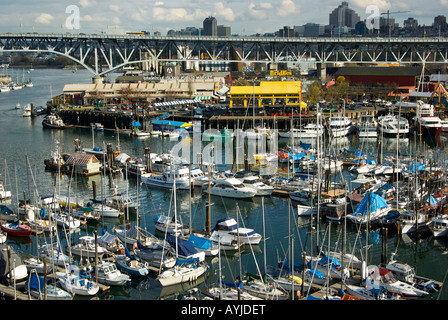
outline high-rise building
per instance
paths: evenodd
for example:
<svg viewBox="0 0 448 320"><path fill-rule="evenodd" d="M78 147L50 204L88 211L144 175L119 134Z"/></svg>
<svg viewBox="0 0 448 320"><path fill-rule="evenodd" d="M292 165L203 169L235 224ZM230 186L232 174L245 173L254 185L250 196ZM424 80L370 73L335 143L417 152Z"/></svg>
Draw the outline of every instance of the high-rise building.
<svg viewBox="0 0 448 320"><path fill-rule="evenodd" d="M360 16L352 9L348 8L348 2L344 2L332 11L329 16L329 24L330 28L343 27L345 26L350 28L354 28L356 24L360 21Z"/></svg>
<svg viewBox="0 0 448 320"><path fill-rule="evenodd" d="M403 28L408 29L417 29L418 27L418 21L415 19L411 17L407 18L409 19L404 20L403 24Z"/></svg>
<svg viewBox="0 0 448 320"><path fill-rule="evenodd" d="M203 22L203 35L208 36L217 36L218 34L217 21L215 17L209 16Z"/></svg>
<svg viewBox="0 0 448 320"><path fill-rule="evenodd" d="M440 31L443 32L447 30L447 24L446 17L441 15L434 17L434 22L433 27L436 31Z"/></svg>
<svg viewBox="0 0 448 320"><path fill-rule="evenodd" d="M232 28L221 25L218 25L217 28L217 35L221 37L230 37L231 35L231 29Z"/></svg>

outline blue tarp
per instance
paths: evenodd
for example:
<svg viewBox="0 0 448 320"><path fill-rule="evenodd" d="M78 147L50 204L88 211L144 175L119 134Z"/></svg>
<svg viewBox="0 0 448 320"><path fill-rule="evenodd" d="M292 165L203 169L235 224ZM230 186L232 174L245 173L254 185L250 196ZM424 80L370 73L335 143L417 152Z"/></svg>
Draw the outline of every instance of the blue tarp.
<svg viewBox="0 0 448 320"><path fill-rule="evenodd" d="M130 258L132 260L136 260L136 258L131 255L128 249L128 248L125 247L125 253L126 257Z"/></svg>
<svg viewBox="0 0 448 320"><path fill-rule="evenodd" d="M192 234L189 238L188 241L195 247L204 250L209 249L209 248L214 246L213 243L209 240L205 238L199 237Z"/></svg>
<svg viewBox="0 0 448 320"><path fill-rule="evenodd" d="M46 212L45 208L41 208L40 213L41 218L44 219L46 218Z"/></svg>
<svg viewBox="0 0 448 320"><path fill-rule="evenodd" d="M325 265L329 263L333 266L331 267L334 268L342 267L342 265L337 259L333 257L329 257L326 255L324 255L319 261L320 263Z"/></svg>
<svg viewBox="0 0 448 320"><path fill-rule="evenodd" d="M424 170L425 166L421 163L412 163L409 168L409 169L403 171L408 172L409 172L413 173L417 171L421 171Z"/></svg>
<svg viewBox="0 0 448 320"><path fill-rule="evenodd" d="M344 147L344 151L349 153L353 153L358 156L362 156L364 155L363 152L357 151L352 151L345 148Z"/></svg>
<svg viewBox="0 0 448 320"><path fill-rule="evenodd" d="M371 213L376 211L387 207L387 204L385 199L379 195L375 193L369 193L365 195L363 199L357 207L353 215L355 216L366 215L368 214L368 209L367 205L370 197L370 211Z"/></svg>
<svg viewBox="0 0 448 320"><path fill-rule="evenodd" d="M196 249L188 240L177 238L177 245L179 254L185 256L189 256L197 253ZM174 248L176 248L176 236L172 235L168 235L166 239L170 245Z"/></svg>
<svg viewBox="0 0 448 320"><path fill-rule="evenodd" d="M230 288L240 288L241 290L243 289L242 284L242 282L240 281L236 283L227 282L222 280L221 279L221 283Z"/></svg>
<svg viewBox="0 0 448 320"><path fill-rule="evenodd" d="M429 203L430 207L435 207L437 205L438 201L431 195L425 198L425 203Z"/></svg>
<svg viewBox="0 0 448 320"><path fill-rule="evenodd" d="M134 127L138 127L142 126L140 122L136 121L134 121L130 124Z"/></svg>
<svg viewBox="0 0 448 320"><path fill-rule="evenodd" d="M6 215L10 215L14 214L14 212L6 206L2 205L0 205L1 210L1 214Z"/></svg>
<svg viewBox="0 0 448 320"><path fill-rule="evenodd" d="M30 288L36 290L40 290L42 293L44 290L44 284L45 282L43 277L39 276L36 274L31 274L31 278L25 284L26 288L28 288L28 284ZM49 283L50 279L47 279L47 283Z"/></svg>

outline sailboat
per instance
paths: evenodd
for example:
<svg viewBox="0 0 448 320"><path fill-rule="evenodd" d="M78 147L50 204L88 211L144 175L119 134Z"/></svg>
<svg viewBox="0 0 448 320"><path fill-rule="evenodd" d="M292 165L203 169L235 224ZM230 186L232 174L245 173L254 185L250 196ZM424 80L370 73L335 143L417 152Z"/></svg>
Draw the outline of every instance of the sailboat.
<svg viewBox="0 0 448 320"><path fill-rule="evenodd" d="M208 267L204 262L200 262L198 258L189 259L183 260L178 259L178 248L177 245L175 249L176 255L176 265L172 268L165 270L158 275L157 279L163 287L167 286L188 282L194 281L204 274ZM174 211L175 221L177 221L177 215L176 192L176 183L174 180Z"/></svg>
<svg viewBox="0 0 448 320"><path fill-rule="evenodd" d="M149 273L149 267L148 263L137 259L133 256L132 256L127 248L125 248L125 253L118 255L114 255L114 259L116 263L118 268L123 272L132 276L147 276Z"/></svg>

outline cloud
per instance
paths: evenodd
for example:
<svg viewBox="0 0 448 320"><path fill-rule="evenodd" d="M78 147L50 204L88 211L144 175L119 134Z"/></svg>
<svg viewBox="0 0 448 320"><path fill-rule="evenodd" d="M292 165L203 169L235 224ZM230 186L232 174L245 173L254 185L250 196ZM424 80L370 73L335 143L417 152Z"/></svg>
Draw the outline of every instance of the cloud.
<svg viewBox="0 0 448 320"><path fill-rule="evenodd" d="M391 9L391 3L388 1L390 0L352 0L353 5L365 10L368 6L372 6L372 5L377 7L381 10L387 10Z"/></svg>
<svg viewBox="0 0 448 320"><path fill-rule="evenodd" d="M291 0L282 0L280 5L278 6L277 11L277 16L282 17L284 17L289 16L289 15L298 13L298 11L299 7Z"/></svg>
<svg viewBox="0 0 448 320"><path fill-rule="evenodd" d="M81 7L85 8L90 7L92 7L96 5L96 1L94 0L90 1L92 0L80 0L79 2L81 6Z"/></svg>
<svg viewBox="0 0 448 320"><path fill-rule="evenodd" d="M217 4L216 2L214 9L218 12L216 15L217 17L222 18L226 21L235 21L236 17L235 13L234 13L233 9L229 8L226 8L222 2L218 2Z"/></svg>
<svg viewBox="0 0 448 320"><path fill-rule="evenodd" d="M46 24L50 24L54 18L51 14L45 13L43 13L39 15L35 20L36 23Z"/></svg>
<svg viewBox="0 0 448 320"><path fill-rule="evenodd" d="M253 3L250 3L248 7L249 15L253 18L259 20L263 20L267 18L267 12L272 9L272 4L268 3L261 3L257 5Z"/></svg>
<svg viewBox="0 0 448 320"><path fill-rule="evenodd" d="M117 5L109 5L109 9L115 12L119 12L120 11L120 7Z"/></svg>

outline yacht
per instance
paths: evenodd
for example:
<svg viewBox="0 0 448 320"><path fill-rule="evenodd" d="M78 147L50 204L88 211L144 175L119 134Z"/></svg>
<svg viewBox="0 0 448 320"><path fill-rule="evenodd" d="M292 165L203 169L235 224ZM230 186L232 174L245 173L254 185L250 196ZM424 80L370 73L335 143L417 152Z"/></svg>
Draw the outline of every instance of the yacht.
<svg viewBox="0 0 448 320"><path fill-rule="evenodd" d="M233 178L228 178L226 179L221 179L215 180L210 183L210 191L208 184L204 184L202 187L203 192L218 196L234 198L250 198L254 197L258 192L254 189L246 187L239 179Z"/></svg>
<svg viewBox="0 0 448 320"><path fill-rule="evenodd" d="M359 133L359 137L366 138L376 138L378 134L378 125L376 121L375 120L373 115L360 115L358 125Z"/></svg>
<svg viewBox="0 0 448 320"><path fill-rule="evenodd" d="M267 185L261 181L260 177L253 175L255 176L248 176L243 178L242 181L243 185L246 187L256 190L256 195L261 196L269 196L273 193L274 187Z"/></svg>
<svg viewBox="0 0 448 320"><path fill-rule="evenodd" d="M188 168L180 168L167 172L163 172L159 174L151 173L146 173L141 175L142 183L152 186L171 189L174 187L174 181L176 184L176 189L181 190L190 190L190 182L193 183L193 179L191 179Z"/></svg>
<svg viewBox="0 0 448 320"><path fill-rule="evenodd" d="M262 238L260 234L255 232L253 229L247 228L243 228L239 227L235 219L231 218L223 218L225 219L218 220L213 231L217 233L221 237L225 235L229 235L233 236L235 241L245 244L258 245Z"/></svg>
<svg viewBox="0 0 448 320"><path fill-rule="evenodd" d="M407 135L409 132L409 121L405 118L394 115L385 115L387 116L382 116L378 118L378 124L379 132L385 135Z"/></svg>
<svg viewBox="0 0 448 320"><path fill-rule="evenodd" d="M280 138L289 138L293 137L299 139L313 139L317 137L322 135L324 131L324 129L322 125L318 125L315 123L308 123L302 128L292 128L291 130L287 131L279 131L278 134Z"/></svg>
<svg viewBox="0 0 448 320"><path fill-rule="evenodd" d="M336 117L331 117L329 123L329 131L331 136L334 137L342 137L346 136L351 133L353 129L352 120L351 121L348 117L338 116Z"/></svg>
<svg viewBox="0 0 448 320"><path fill-rule="evenodd" d="M434 236L434 238L437 238L446 237L448 233L448 215L446 214L441 216L432 218L432 223L430 227L431 230Z"/></svg>
<svg viewBox="0 0 448 320"><path fill-rule="evenodd" d="M420 117L414 117L417 132L421 132L422 136L434 137L441 133L442 131L442 120L437 116L424 116Z"/></svg>

